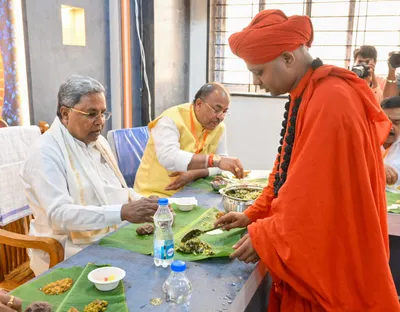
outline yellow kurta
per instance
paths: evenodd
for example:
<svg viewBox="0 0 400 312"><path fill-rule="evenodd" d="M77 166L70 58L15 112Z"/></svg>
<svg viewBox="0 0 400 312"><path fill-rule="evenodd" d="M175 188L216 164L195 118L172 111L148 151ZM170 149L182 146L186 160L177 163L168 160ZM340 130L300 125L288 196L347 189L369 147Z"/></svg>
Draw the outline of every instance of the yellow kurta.
<svg viewBox="0 0 400 312"><path fill-rule="evenodd" d="M172 182L174 178L170 178L169 174L173 173L163 167L158 161L155 149L154 140L151 134L151 130L163 116L168 117L172 119L177 127L180 134L180 149L189 152L196 153L196 141L202 143L207 132L207 136L202 149L198 154L206 154L215 153L218 146L225 127L223 123L219 124L213 131L206 131L198 121L192 109L192 103L185 103L171 108L167 110L159 117L148 125L150 132L150 137L143 155L135 180L134 188L136 192L144 196L156 195L159 196L170 196L174 194L178 191L165 191L166 186ZM191 113L193 118L197 140L192 133L191 128Z"/></svg>

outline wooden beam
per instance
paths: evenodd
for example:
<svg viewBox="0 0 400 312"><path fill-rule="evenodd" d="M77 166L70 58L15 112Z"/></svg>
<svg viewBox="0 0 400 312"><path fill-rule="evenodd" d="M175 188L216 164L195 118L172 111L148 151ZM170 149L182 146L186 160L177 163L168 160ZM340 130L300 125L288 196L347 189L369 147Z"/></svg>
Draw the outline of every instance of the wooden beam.
<svg viewBox="0 0 400 312"><path fill-rule="evenodd" d="M132 128L132 73L131 50L131 21L130 17L131 15L130 4L130 0L121 0L121 17L122 25L121 29L122 37L122 61L123 83L123 114L124 112L123 126L126 128Z"/></svg>
<svg viewBox="0 0 400 312"><path fill-rule="evenodd" d="M349 9L348 26L347 28L346 49L345 68L350 69L350 64L352 60L352 47L354 28L354 22L355 10L356 2L355 0L351 0L349 3Z"/></svg>

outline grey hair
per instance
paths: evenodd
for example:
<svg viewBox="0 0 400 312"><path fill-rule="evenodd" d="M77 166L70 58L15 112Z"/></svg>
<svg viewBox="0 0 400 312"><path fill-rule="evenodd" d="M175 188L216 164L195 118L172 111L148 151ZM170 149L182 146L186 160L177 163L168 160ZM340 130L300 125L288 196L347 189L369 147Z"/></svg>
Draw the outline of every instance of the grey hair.
<svg viewBox="0 0 400 312"><path fill-rule="evenodd" d="M215 91L218 90L220 90L225 93L228 98L230 97L229 91L221 84L217 82L211 82L203 85L197 92L194 98L193 103L195 103L197 99L205 99L209 95Z"/></svg>
<svg viewBox="0 0 400 312"><path fill-rule="evenodd" d="M73 75L61 84L58 93L58 99L57 116L61 119L61 107L63 106L72 108L73 107L80 102L81 97L87 95L95 93L105 93L105 89L101 83L91 77L78 75Z"/></svg>

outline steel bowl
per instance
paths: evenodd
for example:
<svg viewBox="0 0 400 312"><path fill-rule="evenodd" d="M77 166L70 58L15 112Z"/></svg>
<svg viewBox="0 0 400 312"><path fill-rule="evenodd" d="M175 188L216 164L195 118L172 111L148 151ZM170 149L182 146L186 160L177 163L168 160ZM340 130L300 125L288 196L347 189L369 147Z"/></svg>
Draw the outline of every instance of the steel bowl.
<svg viewBox="0 0 400 312"><path fill-rule="evenodd" d="M244 211L256 201L254 200L245 200L236 198L226 194L228 192L232 190L245 189L255 190L259 190L262 191L263 187L255 185L250 185L241 184L237 185L234 185L224 188L219 191L223 198L222 200L224 209L227 213L232 211L237 212L242 212Z"/></svg>
<svg viewBox="0 0 400 312"><path fill-rule="evenodd" d="M220 181L211 181L210 183L214 191L218 192L222 189L226 187L227 187L228 184L229 183L223 180L218 180Z"/></svg>

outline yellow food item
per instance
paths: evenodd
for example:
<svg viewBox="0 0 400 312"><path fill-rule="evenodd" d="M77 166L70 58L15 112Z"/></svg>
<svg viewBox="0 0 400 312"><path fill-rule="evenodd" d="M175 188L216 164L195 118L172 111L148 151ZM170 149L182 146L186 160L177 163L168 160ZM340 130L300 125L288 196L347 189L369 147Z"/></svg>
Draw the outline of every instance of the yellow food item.
<svg viewBox="0 0 400 312"><path fill-rule="evenodd" d="M66 279L59 280L46 285L42 288L40 290L44 292L47 295L58 295L63 293L67 291L72 287L73 281L71 278L64 278Z"/></svg>
<svg viewBox="0 0 400 312"><path fill-rule="evenodd" d="M163 301L162 302L162 298L154 298L150 300L150 302L153 306L157 306L161 305Z"/></svg>
<svg viewBox="0 0 400 312"><path fill-rule="evenodd" d="M227 213L221 211L216 214L216 218L218 219L226 214Z"/></svg>
<svg viewBox="0 0 400 312"><path fill-rule="evenodd" d="M90 305L85 306L84 311L85 312L103 312L107 310L108 302L103 300L98 300L98 299L88 304Z"/></svg>
<svg viewBox="0 0 400 312"><path fill-rule="evenodd" d="M72 307L67 311L70 312L79 312L79 310L75 309L77 308Z"/></svg>
<svg viewBox="0 0 400 312"><path fill-rule="evenodd" d="M400 204L400 200L396 200L396 204Z"/></svg>

